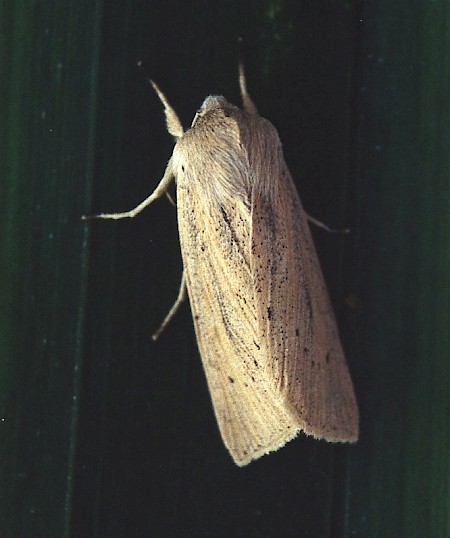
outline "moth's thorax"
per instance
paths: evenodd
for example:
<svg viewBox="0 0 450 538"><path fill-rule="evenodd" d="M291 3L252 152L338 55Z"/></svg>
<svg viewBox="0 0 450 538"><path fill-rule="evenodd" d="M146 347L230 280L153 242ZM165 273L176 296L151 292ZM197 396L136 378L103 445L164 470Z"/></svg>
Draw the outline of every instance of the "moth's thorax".
<svg viewBox="0 0 450 538"><path fill-rule="evenodd" d="M174 149L172 164L178 187L182 189L191 188L195 183L208 201L215 200L220 204L235 197L248 203L253 193L272 197L277 188L277 184L280 173L280 167L284 166L280 142L275 128L266 120L257 114L243 110L230 103L222 96L212 96L206 98L195 116L191 126L178 140Z"/></svg>
<svg viewBox="0 0 450 538"><path fill-rule="evenodd" d="M214 205L220 204L235 197L247 199L251 189L250 173L247 151L242 139L242 112L239 108L228 103L223 96L211 96L206 98L202 106L196 114L191 126L176 143L173 154L172 165L178 188L186 194L192 190L197 191L197 197Z"/></svg>

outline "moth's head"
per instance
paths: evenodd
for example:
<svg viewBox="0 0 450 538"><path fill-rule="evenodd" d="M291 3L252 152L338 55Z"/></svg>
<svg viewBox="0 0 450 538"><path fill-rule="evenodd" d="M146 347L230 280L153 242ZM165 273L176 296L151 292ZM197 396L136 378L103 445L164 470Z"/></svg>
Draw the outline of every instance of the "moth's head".
<svg viewBox="0 0 450 538"><path fill-rule="evenodd" d="M200 108L197 112L194 118L191 126L194 126L198 119L203 117L211 113L218 112L222 112L224 116L229 116L233 113L240 109L229 103L223 96L219 95L212 95L207 97L206 97L203 103Z"/></svg>
<svg viewBox="0 0 450 538"><path fill-rule="evenodd" d="M199 115L203 115L207 112L213 109L220 108L222 109L228 106L230 106L227 100L221 95L211 95L206 97L203 103L198 112Z"/></svg>

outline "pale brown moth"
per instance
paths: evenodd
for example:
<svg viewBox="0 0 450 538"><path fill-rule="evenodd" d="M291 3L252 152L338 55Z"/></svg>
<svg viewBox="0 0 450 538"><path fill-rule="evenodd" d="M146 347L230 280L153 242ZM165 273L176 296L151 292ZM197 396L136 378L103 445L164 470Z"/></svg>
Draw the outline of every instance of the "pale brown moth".
<svg viewBox="0 0 450 538"><path fill-rule="evenodd" d="M161 327L165 326L188 291L198 344L217 420L223 440L236 464L242 466L284 445L301 431L310 436L332 442L355 442L358 437L358 409L353 387L340 341L336 322L310 232L308 221L285 161L277 131L269 121L260 116L247 91L243 69L241 65L239 79L243 105L242 111L221 96L208 96L196 114L189 129L184 132L178 116L156 84L152 84L164 106L168 130L177 140L163 178L153 193L133 210L117 214L103 214L96 217L115 219L133 217L166 192L172 180L176 179L178 221L184 272L178 299Z"/></svg>

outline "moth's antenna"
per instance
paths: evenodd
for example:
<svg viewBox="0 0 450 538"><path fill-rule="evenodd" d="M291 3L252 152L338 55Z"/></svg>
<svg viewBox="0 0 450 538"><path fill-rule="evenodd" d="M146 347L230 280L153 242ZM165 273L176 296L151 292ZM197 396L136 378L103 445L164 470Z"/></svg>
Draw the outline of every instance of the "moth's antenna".
<svg viewBox="0 0 450 538"><path fill-rule="evenodd" d="M155 82L150 78L143 67L143 62L139 61L137 64L139 68L141 68L144 74L150 83L164 106L164 113L165 111L167 129L170 134L176 138L180 138L184 132L183 128L178 116L173 108L169 103L163 92L159 88Z"/></svg>
<svg viewBox="0 0 450 538"><path fill-rule="evenodd" d="M252 114L258 114L257 108L248 93L247 88L245 72L243 56L242 47L243 38L239 38L239 75L239 82L243 106L245 111Z"/></svg>

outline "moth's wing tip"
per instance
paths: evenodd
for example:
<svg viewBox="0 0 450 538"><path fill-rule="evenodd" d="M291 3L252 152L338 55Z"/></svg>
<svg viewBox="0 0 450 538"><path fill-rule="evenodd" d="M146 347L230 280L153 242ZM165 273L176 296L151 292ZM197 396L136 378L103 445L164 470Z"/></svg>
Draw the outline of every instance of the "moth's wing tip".
<svg viewBox="0 0 450 538"><path fill-rule="evenodd" d="M297 427L287 435L283 435L275 441L266 446L252 452L249 451L245 456L242 456L235 451L229 448L228 449L234 462L237 466L242 468L266 455L270 454L277 451L285 446L289 442L298 436L298 434L303 430L299 427Z"/></svg>
<svg viewBox="0 0 450 538"><path fill-rule="evenodd" d="M354 429L338 432L330 433L329 431L323 432L316 429L310 429L309 431L306 429L302 429L305 435L313 437L315 439L325 441L329 443L344 444L354 444L358 442L359 438L359 428Z"/></svg>

